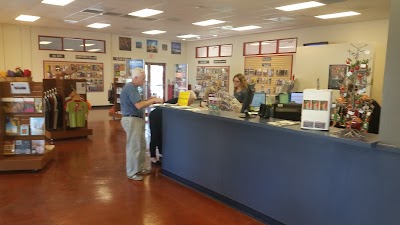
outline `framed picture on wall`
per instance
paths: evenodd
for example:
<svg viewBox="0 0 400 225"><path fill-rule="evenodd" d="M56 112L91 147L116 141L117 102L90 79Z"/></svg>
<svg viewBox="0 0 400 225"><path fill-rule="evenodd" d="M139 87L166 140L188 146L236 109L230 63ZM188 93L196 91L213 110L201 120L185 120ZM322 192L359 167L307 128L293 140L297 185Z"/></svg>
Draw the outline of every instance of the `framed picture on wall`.
<svg viewBox="0 0 400 225"><path fill-rule="evenodd" d="M137 41L136 44L136 48L141 49L142 47L142 42Z"/></svg>
<svg viewBox="0 0 400 225"><path fill-rule="evenodd" d="M147 40L147 52L156 53L158 52L158 41L156 40Z"/></svg>
<svg viewBox="0 0 400 225"><path fill-rule="evenodd" d="M171 54L181 54L181 43L177 42L171 42Z"/></svg>
<svg viewBox="0 0 400 225"><path fill-rule="evenodd" d="M119 37L119 50L127 51L131 51L131 38L125 37Z"/></svg>
<svg viewBox="0 0 400 225"><path fill-rule="evenodd" d="M338 65L329 65L329 74L328 85L328 89L334 89L339 90L343 83L347 72L347 65L345 64L340 64Z"/></svg>

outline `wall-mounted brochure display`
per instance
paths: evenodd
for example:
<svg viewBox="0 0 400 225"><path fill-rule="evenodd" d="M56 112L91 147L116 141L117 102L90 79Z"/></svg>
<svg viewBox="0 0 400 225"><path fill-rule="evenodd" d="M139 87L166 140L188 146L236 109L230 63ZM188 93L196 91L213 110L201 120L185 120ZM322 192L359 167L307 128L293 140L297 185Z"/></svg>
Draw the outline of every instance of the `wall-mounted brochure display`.
<svg viewBox="0 0 400 225"><path fill-rule="evenodd" d="M245 57L244 74L247 79L248 83L252 83L255 84L255 92L263 92L267 94L278 94L282 92L282 87L290 81L292 77L292 69L293 55L265 55L263 56L252 56Z"/></svg>
<svg viewBox="0 0 400 225"><path fill-rule="evenodd" d="M270 40L262 41L248 42L244 43L244 47L243 54L244 56L255 55L276 54L283 53L295 53L297 49L297 38L291 38L289 39L284 39Z"/></svg>
<svg viewBox="0 0 400 225"><path fill-rule="evenodd" d="M201 96L203 95L206 88L215 85L219 86L221 90L223 90L227 92L229 91L229 77L230 67L228 66L216 67L218 66L198 66L197 68L196 81L196 85L201 86L200 95Z"/></svg>
<svg viewBox="0 0 400 225"><path fill-rule="evenodd" d="M57 78L74 79L86 79L86 86L88 92L104 92L104 74L103 69L104 71L103 63L82 62L54 61L43 61L44 65L44 78L47 79Z"/></svg>
<svg viewBox="0 0 400 225"><path fill-rule="evenodd" d="M223 57L231 57L232 55L233 49L233 45L231 44L228 44L224 45L220 45L208 46L196 47L196 58L204 58Z"/></svg>

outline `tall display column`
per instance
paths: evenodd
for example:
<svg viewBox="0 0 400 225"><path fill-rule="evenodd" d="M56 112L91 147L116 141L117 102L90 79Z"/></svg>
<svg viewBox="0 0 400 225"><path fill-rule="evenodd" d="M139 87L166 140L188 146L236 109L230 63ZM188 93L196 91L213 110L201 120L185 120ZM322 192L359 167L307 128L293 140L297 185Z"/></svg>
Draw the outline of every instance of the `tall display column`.
<svg viewBox="0 0 400 225"><path fill-rule="evenodd" d="M382 143L383 143L400 147L400 139L398 133L400 126L400 105L398 104L400 97L400 78L399 74L400 70L400 64L398 60L400 59L400 0L391 0L388 39L386 61L384 79L382 101L382 105L379 136Z"/></svg>

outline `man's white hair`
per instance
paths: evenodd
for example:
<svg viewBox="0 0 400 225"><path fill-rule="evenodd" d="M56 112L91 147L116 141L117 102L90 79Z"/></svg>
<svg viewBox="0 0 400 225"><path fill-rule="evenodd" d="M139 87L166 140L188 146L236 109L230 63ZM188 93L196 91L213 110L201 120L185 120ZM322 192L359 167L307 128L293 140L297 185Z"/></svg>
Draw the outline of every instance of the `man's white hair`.
<svg viewBox="0 0 400 225"><path fill-rule="evenodd" d="M142 73L146 72L141 68L138 67L134 69L133 68L131 76L132 78L133 79L137 77L139 77L143 74Z"/></svg>

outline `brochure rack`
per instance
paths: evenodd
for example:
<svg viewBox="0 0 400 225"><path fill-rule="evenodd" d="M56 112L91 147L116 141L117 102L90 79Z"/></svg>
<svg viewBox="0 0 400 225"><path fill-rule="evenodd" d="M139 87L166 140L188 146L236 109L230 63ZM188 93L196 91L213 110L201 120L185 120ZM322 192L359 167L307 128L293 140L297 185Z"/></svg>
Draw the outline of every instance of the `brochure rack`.
<svg viewBox="0 0 400 225"><path fill-rule="evenodd" d="M39 170L45 167L46 164L54 158L55 154L55 150L47 150L45 146L44 123L44 112L40 106L43 101L43 91L41 82L24 82L24 84L30 91L26 93L13 93L9 80L5 82L0 82L0 97L1 101L0 116L0 171L21 170ZM37 105L31 101L33 98Z"/></svg>
<svg viewBox="0 0 400 225"><path fill-rule="evenodd" d="M60 113L62 119L62 123L60 127L56 129L47 129L45 133L46 138L53 140L58 140L62 139L75 138L86 137L93 134L93 130L88 128L88 125L86 121L85 127L77 128L69 128L67 125L67 114L63 106L62 114ZM76 85L81 83L85 83L85 80L79 79L43 79L43 90L46 92L56 88L56 92L60 95L63 105L66 98L74 91L76 91ZM86 94L80 94L81 97L86 100Z"/></svg>
<svg viewBox="0 0 400 225"><path fill-rule="evenodd" d="M293 55L265 55L259 56L245 57L245 67L244 74L247 79L248 83L254 83L256 92L263 92L268 95L272 95L281 93L281 89L284 84L289 81L293 78L292 71Z"/></svg>
<svg viewBox="0 0 400 225"><path fill-rule="evenodd" d="M120 112L121 108L120 103L120 93L125 83L118 83L118 78L115 78L114 81L113 85L112 83L112 88L114 100L114 110L109 112L109 116L113 118L114 120L116 119L120 119L122 118L122 114Z"/></svg>

